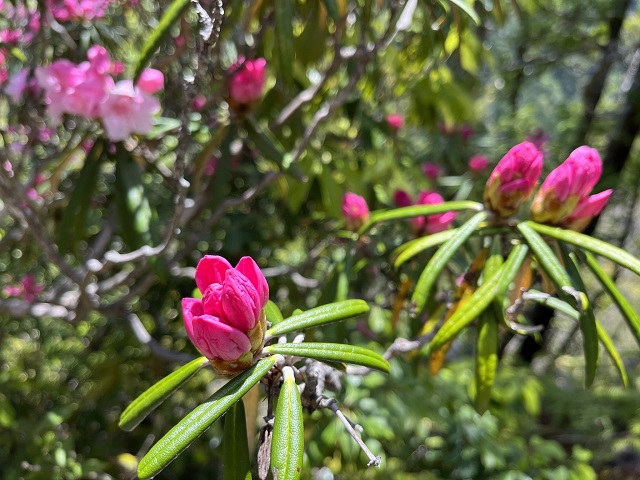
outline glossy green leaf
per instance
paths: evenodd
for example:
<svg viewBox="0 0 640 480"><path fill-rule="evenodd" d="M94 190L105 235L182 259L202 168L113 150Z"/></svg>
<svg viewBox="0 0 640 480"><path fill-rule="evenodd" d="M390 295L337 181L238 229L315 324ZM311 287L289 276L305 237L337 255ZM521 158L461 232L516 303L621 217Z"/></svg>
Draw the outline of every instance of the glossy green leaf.
<svg viewBox="0 0 640 480"><path fill-rule="evenodd" d="M481 203L470 201L455 201L453 202L447 202L435 205L418 205L410 206L389 210L382 210L371 212L368 222L360 229L359 233L361 234L375 224L379 222L398 220L452 211L473 210L480 211L484 208Z"/></svg>
<svg viewBox="0 0 640 480"><path fill-rule="evenodd" d="M451 229L440 232L415 239L408 242L400 246L392 253L392 257L395 257L394 267L397 268L410 259L422 252L430 248L441 244L447 241L451 238L456 235L457 229Z"/></svg>
<svg viewBox="0 0 640 480"><path fill-rule="evenodd" d="M301 475L304 447L304 424L301 400L299 391L295 381L292 367L286 366L283 370L283 382L277 402L273 431L271 453L271 465L274 480L298 480Z"/></svg>
<svg viewBox="0 0 640 480"><path fill-rule="evenodd" d="M293 32L294 26L294 0L279 0L274 2L275 26L275 44L280 75L280 78L285 79L292 80L292 76L294 61L294 36Z"/></svg>
<svg viewBox="0 0 640 480"><path fill-rule="evenodd" d="M152 447L148 453L143 457L138 466L138 475L141 480L152 478L165 468L169 463L203 433L235 403L255 385L273 366L277 360L277 356L271 356L261 360L256 364L232 379L222 387L204 403L194 409L188 414Z"/></svg>
<svg viewBox="0 0 640 480"><path fill-rule="evenodd" d="M596 321L597 334L600 342L604 347L614 364L621 378L621 380L625 388L629 387L628 376L622 358L615 346L612 340L602 326L600 322Z"/></svg>
<svg viewBox="0 0 640 480"><path fill-rule="evenodd" d="M382 356L366 348L351 345L331 343L320 343L305 342L301 343L287 343L270 345L264 348L265 352L274 354L291 355L316 359L324 361L328 361L341 362L365 366L385 372L389 372L389 364Z"/></svg>
<svg viewBox="0 0 640 480"><path fill-rule="evenodd" d="M509 290L509 288L521 267L528 253L529 249L526 244L515 244L512 248L507 260L500 269L501 278L497 288L496 297L500 299L504 298Z"/></svg>
<svg viewBox="0 0 640 480"><path fill-rule="evenodd" d="M614 282L599 265L595 256L588 252L584 252L585 254L586 263L596 276L605 290L612 299L625 319L637 343L640 345L640 318L635 310L617 287Z"/></svg>
<svg viewBox="0 0 640 480"><path fill-rule="evenodd" d="M284 320L282 313L278 307L273 301L269 300L265 308L265 312L267 321L273 326L274 326L280 323Z"/></svg>
<svg viewBox="0 0 640 480"><path fill-rule="evenodd" d="M90 208L92 195L95 193L104 152L104 140L97 139L87 156L79 176L77 180L74 184L74 188L66 208L64 209L60 225L58 245L59 250L64 253L74 250L74 245L83 237L87 218Z"/></svg>
<svg viewBox="0 0 640 480"><path fill-rule="evenodd" d="M294 315L267 330L266 335L269 338L287 333L342 320L360 315L369 311L369 307L367 303L362 300L347 300L333 303L314 308Z"/></svg>
<svg viewBox="0 0 640 480"><path fill-rule="evenodd" d="M599 358L599 344L598 342L599 334L597 330L595 315L591 303L587 297L587 301L582 301L581 304L580 318L579 323L583 338L583 346L585 358L585 382L586 386L590 386L594 381ZM561 247L563 256L568 272L577 288L582 291L587 291L579 271L579 264L575 253L567 251L566 247Z"/></svg>
<svg viewBox="0 0 640 480"><path fill-rule="evenodd" d="M412 298L416 313L421 312L425 305L432 288L440 274L451 258L473 233L486 218L487 214L483 211L476 214L463 225L457 229L457 234L444 243L434 254L431 258L420 276L415 288Z"/></svg>
<svg viewBox="0 0 640 480"><path fill-rule="evenodd" d="M127 431L133 430L144 418L174 392L183 385L204 366L208 364L208 360L204 357L200 357L179 368L150 387L133 401L124 411L120 416L119 427Z"/></svg>
<svg viewBox="0 0 640 480"><path fill-rule="evenodd" d="M609 259L622 266L629 269L640 276L640 260L622 249L603 241L578 232L555 227L552 227L529 221L524 223L534 230L541 234L549 236L591 252Z"/></svg>
<svg viewBox="0 0 640 480"><path fill-rule="evenodd" d="M134 84L136 83L141 73L150 61L152 56L160 46L161 43L169 33L174 24L178 22L180 18L190 3L190 0L174 0L171 4L165 11L157 26L153 30L140 52L138 61L136 65L134 76Z"/></svg>
<svg viewBox="0 0 640 480"><path fill-rule="evenodd" d="M232 407L228 410L224 417L223 448L223 456L224 460L223 475L224 480L252 480L247 433L247 428L244 404L242 400L234 403Z"/></svg>
<svg viewBox="0 0 640 480"><path fill-rule="evenodd" d="M476 25L480 25L480 19L478 15L475 11L472 5L470 5L464 0L446 0L450 3L454 5L461 10L471 18Z"/></svg>
<svg viewBox="0 0 640 480"><path fill-rule="evenodd" d="M498 323L496 318L491 310L487 310L481 315L478 330L476 356L476 368L475 372L476 384L476 389L475 408L480 413L484 412L488 407L498 361L498 345L499 341L498 328Z"/></svg>
<svg viewBox="0 0 640 480"><path fill-rule="evenodd" d="M424 353L434 352L453 339L468 325L479 316L492 302L498 292L506 290L513 279L527 251L526 246L517 245L513 248L506 261L490 278L486 279L483 283L471 296L443 325L428 345L424 348Z"/></svg>

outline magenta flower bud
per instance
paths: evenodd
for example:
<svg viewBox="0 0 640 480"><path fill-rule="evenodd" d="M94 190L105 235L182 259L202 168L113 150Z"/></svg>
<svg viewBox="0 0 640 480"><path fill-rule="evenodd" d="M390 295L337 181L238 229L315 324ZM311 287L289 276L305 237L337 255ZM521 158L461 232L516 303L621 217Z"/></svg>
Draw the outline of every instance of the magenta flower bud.
<svg viewBox="0 0 640 480"><path fill-rule="evenodd" d="M416 235L421 235L437 233L449 229L458 214L455 212L445 212L443 213L419 217L412 219L412 228ZM443 197L438 193L434 191L424 191L419 194L416 205L435 205L444 203Z"/></svg>
<svg viewBox="0 0 640 480"><path fill-rule="evenodd" d="M136 86L142 91L147 93L152 94L164 88L164 77L162 73L158 70L150 68L145 68L142 72Z"/></svg>
<svg viewBox="0 0 640 480"><path fill-rule="evenodd" d="M254 357L262 349L266 327L266 318L263 310L267 303L269 292L266 280L254 261L249 257L243 257L234 269L224 257L207 255L197 265L195 277L197 286L203 294L202 300L194 298L184 298L182 302L184 325L188 336L196 348L209 359L215 370L224 375L233 375L249 367L253 362Z"/></svg>
<svg viewBox="0 0 640 480"><path fill-rule="evenodd" d="M391 114L386 117L386 121L388 125L392 130L397 131L401 129L403 127L404 123L404 119L402 115L398 114Z"/></svg>
<svg viewBox="0 0 640 480"><path fill-rule="evenodd" d="M368 206L364 198L352 192L346 192L343 198L342 207L342 212L344 219L346 228L352 231L356 231L362 227L368 220L370 214Z"/></svg>
<svg viewBox="0 0 640 480"><path fill-rule="evenodd" d="M394 202L397 207L404 207L412 205L413 202L410 196L406 191L402 190L397 190L394 194Z"/></svg>
<svg viewBox="0 0 640 480"><path fill-rule="evenodd" d="M471 126L467 124L463 124L461 128L460 129L460 133L461 137L465 140L472 138L474 134L474 130Z"/></svg>
<svg viewBox="0 0 640 480"><path fill-rule="evenodd" d="M537 222L559 225L563 220L571 214L580 202L586 198L600 178L602 171L602 162L596 150L587 146L581 146L572 152L570 156L559 166L550 173L542 184L532 203L531 210L531 217Z"/></svg>
<svg viewBox="0 0 640 480"><path fill-rule="evenodd" d="M487 208L503 218L507 218L517 213L522 203L528 199L536 185L542 169L543 155L531 142L523 142L511 148L495 167L487 182L484 193L484 201Z"/></svg>
<svg viewBox="0 0 640 480"><path fill-rule="evenodd" d="M606 205L614 190L609 189L602 192L581 199L576 207L570 215L562 221L562 226L577 231L581 231L590 223L592 219L599 215Z"/></svg>
<svg viewBox="0 0 640 480"><path fill-rule="evenodd" d="M482 155L475 155L470 158L468 162L468 166L470 171L476 174L480 174L484 172L488 168L489 164L489 160L486 156Z"/></svg>
<svg viewBox="0 0 640 480"><path fill-rule="evenodd" d="M244 61L244 58L239 58L237 63L230 68L232 75L228 88L231 102L237 105L248 105L260 99L266 82L266 60L262 58Z"/></svg>
<svg viewBox="0 0 640 480"><path fill-rule="evenodd" d="M431 162L427 162L422 165L422 170L425 176L431 180L435 180L440 177L442 172L440 166Z"/></svg>

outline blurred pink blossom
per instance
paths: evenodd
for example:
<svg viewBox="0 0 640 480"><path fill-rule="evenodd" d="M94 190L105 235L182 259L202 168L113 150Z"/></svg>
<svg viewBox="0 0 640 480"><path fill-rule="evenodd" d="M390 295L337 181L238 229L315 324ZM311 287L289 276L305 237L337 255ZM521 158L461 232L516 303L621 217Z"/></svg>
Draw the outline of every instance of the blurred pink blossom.
<svg viewBox="0 0 640 480"><path fill-rule="evenodd" d="M410 195L404 190L397 190L394 194L394 202L397 207L403 207L410 206L413 202Z"/></svg>
<svg viewBox="0 0 640 480"><path fill-rule="evenodd" d="M31 274L28 274L22 277L19 284L9 285L4 287L4 294L9 297L19 297L30 303L34 301L37 296L44 290L44 286L36 283L35 275Z"/></svg>
<svg viewBox="0 0 640 480"><path fill-rule="evenodd" d="M370 212L367 203L363 197L351 192L346 192L343 198L342 207L342 212L346 228L352 231L357 231L369 218Z"/></svg>
<svg viewBox="0 0 640 480"><path fill-rule="evenodd" d="M5 94L7 94L16 105L21 102L24 91L27 89L28 84L29 70L28 68L23 68L14 74L10 76L9 80L4 88Z"/></svg>
<svg viewBox="0 0 640 480"><path fill-rule="evenodd" d="M193 108L195 111L199 111L206 105L207 101L206 97L205 97L201 95L197 95L193 100Z"/></svg>
<svg viewBox="0 0 640 480"><path fill-rule="evenodd" d="M460 128L460 133L461 137L465 140L472 138L474 134L474 130L471 126L467 124L463 124Z"/></svg>
<svg viewBox="0 0 640 480"><path fill-rule="evenodd" d="M479 174L484 172L488 168L489 164L489 160L486 156L482 155L474 155L469 159L468 164L469 170L474 173Z"/></svg>
<svg viewBox="0 0 640 480"><path fill-rule="evenodd" d="M450 211L437 214L413 218L411 222L413 231L418 235L432 234L443 231L449 228L457 216L457 212ZM416 205L437 205L445 202L443 198L439 193L433 191L424 191L419 194Z"/></svg>
<svg viewBox="0 0 640 480"><path fill-rule="evenodd" d="M92 20L104 17L109 4L114 2L114 0L47 0L46 4L55 19L62 22L76 20Z"/></svg>
<svg viewBox="0 0 640 480"><path fill-rule="evenodd" d="M431 180L435 180L442 175L442 170L440 166L434 163L430 162L425 162L422 166L422 170L425 176Z"/></svg>
<svg viewBox="0 0 640 480"><path fill-rule="evenodd" d="M230 71L232 75L228 86L230 99L234 103L242 105L249 104L260 99L266 82L266 61L263 57L253 60L246 60L239 58L237 62L231 66Z"/></svg>
<svg viewBox="0 0 640 480"><path fill-rule="evenodd" d="M392 130L397 131L401 129L403 127L404 123L404 118L402 115L398 114L390 114L386 116L386 121L388 125Z"/></svg>

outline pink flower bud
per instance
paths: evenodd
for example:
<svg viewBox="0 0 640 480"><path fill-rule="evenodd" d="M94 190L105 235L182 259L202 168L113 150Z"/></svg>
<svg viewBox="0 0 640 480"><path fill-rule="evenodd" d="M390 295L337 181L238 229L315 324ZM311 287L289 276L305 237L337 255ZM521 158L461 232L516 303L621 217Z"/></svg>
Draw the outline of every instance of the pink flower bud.
<svg viewBox="0 0 640 480"><path fill-rule="evenodd" d="M391 114L386 117L386 121L389 127L395 131L397 131L403 127L404 123L404 119L402 115L398 114Z"/></svg>
<svg viewBox="0 0 640 480"><path fill-rule="evenodd" d="M486 207L502 218L506 218L515 214L523 203L531 194L536 185L542 169L543 155L531 142L523 142L511 148L495 167L487 182L484 193L484 200Z"/></svg>
<svg viewBox="0 0 640 480"><path fill-rule="evenodd" d="M193 108L195 111L199 111L206 105L207 101L206 97L199 95L193 98Z"/></svg>
<svg viewBox="0 0 640 480"><path fill-rule="evenodd" d="M419 217L412 219L412 228L416 235L421 235L437 233L445 230L449 228L457 216L457 212L445 212L443 213ZM419 194L416 205L435 205L444 203L443 197L438 193L434 191L424 191Z"/></svg>
<svg viewBox="0 0 640 480"><path fill-rule="evenodd" d="M154 69L148 68L143 70L137 83L137 87L144 92L151 94L163 89L164 85L164 79L163 75L161 71Z"/></svg>
<svg viewBox="0 0 640 480"><path fill-rule="evenodd" d="M268 300L269 291L265 278L251 257L243 257L234 269L224 257L207 255L198 263L195 276L197 285L203 294L202 300L194 298L183 298L182 305L185 328L190 339L199 351L208 358L219 373L227 375L235 374L249 367L253 361L254 354L261 350L264 340L264 332L266 327L264 309Z"/></svg>
<svg viewBox="0 0 640 480"><path fill-rule="evenodd" d="M482 155L475 155L470 158L468 162L468 166L470 171L476 174L480 174L484 172L488 168L489 164L489 160L486 156Z"/></svg>
<svg viewBox="0 0 640 480"><path fill-rule="evenodd" d="M239 58L237 63L231 67L232 76L228 86L230 99L234 104L245 105L250 104L260 99L266 82L266 60L262 58L244 61L244 59Z"/></svg>
<svg viewBox="0 0 640 480"><path fill-rule="evenodd" d="M343 196L342 208L342 212L345 222L346 228L352 231L356 231L365 224L369 217L369 208L364 198L354 193L348 192Z"/></svg>
<svg viewBox="0 0 640 480"><path fill-rule="evenodd" d="M568 159L550 173L542 184L532 203L531 212L534 221L559 225L563 219L570 215L581 201L587 197L601 176L602 170L602 162L596 150L587 146L581 146L572 152Z"/></svg>
<svg viewBox="0 0 640 480"><path fill-rule="evenodd" d="M463 124L461 128L460 129L460 133L461 137L465 140L472 138L474 134L474 130L471 126L467 124Z"/></svg>
<svg viewBox="0 0 640 480"><path fill-rule="evenodd" d="M440 166L431 162L427 162L422 165L422 170L425 176L431 180L435 180L441 176L442 171Z"/></svg>
<svg viewBox="0 0 640 480"><path fill-rule="evenodd" d="M406 191L402 190L397 190L394 194L394 202L397 207L403 207L410 206L413 202L410 196Z"/></svg>

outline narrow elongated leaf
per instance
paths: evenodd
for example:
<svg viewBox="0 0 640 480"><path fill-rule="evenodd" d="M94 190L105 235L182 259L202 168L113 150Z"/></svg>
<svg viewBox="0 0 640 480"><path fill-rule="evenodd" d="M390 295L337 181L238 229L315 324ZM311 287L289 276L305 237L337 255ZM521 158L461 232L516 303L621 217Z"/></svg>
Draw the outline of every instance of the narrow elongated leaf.
<svg viewBox="0 0 640 480"><path fill-rule="evenodd" d="M64 253L73 250L73 246L78 242L75 241L83 238L87 216L90 209L91 201L91 197L95 191L98 179L101 164L103 159L104 147L104 140L97 139L87 156L70 198L67 206L64 210L60 225L58 247L60 251Z"/></svg>
<svg viewBox="0 0 640 480"><path fill-rule="evenodd" d="M323 0L324 5L330 17L336 22L340 19L341 16L338 7L336 0Z"/></svg>
<svg viewBox="0 0 640 480"><path fill-rule="evenodd" d="M328 361L341 362L365 366L385 372L389 373L389 364L382 356L366 348L351 345L331 343L319 343L306 342L302 343L287 343L270 345L264 348L264 351L274 354L291 355L316 359L324 361Z"/></svg>
<svg viewBox="0 0 640 480"><path fill-rule="evenodd" d="M275 7L275 43L280 73L280 78L291 80L294 62L294 36L293 31L294 27L293 23L294 13L294 0L279 0L274 3Z"/></svg>
<svg viewBox="0 0 640 480"><path fill-rule="evenodd" d="M580 317L579 323L583 338L583 344L585 359L585 382L586 386L590 386L594 381L599 358L599 344L598 342L599 334L597 330L595 315L590 301L581 302L582 309ZM586 290L584 283L580 275L578 261L575 253L569 253L564 245L561 248L568 271L575 285L583 292Z"/></svg>
<svg viewBox="0 0 640 480"><path fill-rule="evenodd" d="M483 413L488 407L498 361L498 323L491 308L482 314L480 318L477 340L476 363L476 389L475 408L479 413Z"/></svg>
<svg viewBox="0 0 640 480"><path fill-rule="evenodd" d="M454 236L456 235L457 229L451 229L440 232L415 239L400 246L390 255L395 258L394 267L397 268L410 259L422 252L432 247L442 244Z"/></svg>
<svg viewBox="0 0 640 480"><path fill-rule="evenodd" d="M446 202L435 205L418 205L410 206L389 210L382 210L371 212L369 220L359 231L360 235L376 223L381 222L405 219L426 215L430 215L452 211L473 210L480 211L484 209L483 205L477 202L469 201L456 201L452 202Z"/></svg>
<svg viewBox="0 0 640 480"><path fill-rule="evenodd" d="M497 290L496 295L498 299L505 298L511 284L518 273L528 253L529 249L526 244L518 244L513 246L508 258L507 262L504 263L502 268L500 271L501 278Z"/></svg>
<svg viewBox="0 0 640 480"><path fill-rule="evenodd" d="M281 312L277 305L273 301L269 300L265 308L265 312L267 321L273 326L274 326L280 323L284 320Z"/></svg>
<svg viewBox="0 0 640 480"><path fill-rule="evenodd" d="M602 326L597 320L596 325L598 338L604 347L614 364L621 378L621 381L626 389L628 386L628 377L624 363L612 340Z"/></svg>
<svg viewBox="0 0 640 480"><path fill-rule="evenodd" d="M471 5L470 5L464 0L446 0L450 3L456 6L470 17L476 25L480 25L480 18Z"/></svg>
<svg viewBox="0 0 640 480"><path fill-rule="evenodd" d="M224 416L224 431L223 435L224 480L251 480L251 468L247 436L247 428L245 412L243 401L241 400L234 403Z"/></svg>
<svg viewBox="0 0 640 480"><path fill-rule="evenodd" d="M640 260L622 249L603 241L578 232L539 224L528 220L525 224L537 232L560 240L609 259L622 266L629 269L640 276Z"/></svg>
<svg viewBox="0 0 640 480"><path fill-rule="evenodd" d="M496 296L497 292L507 289L517 271L516 265L521 264L523 259L526 254L526 246L517 245L512 250L506 262L496 271L494 275L484 281L484 282L473 294L443 325L434 337L432 341L422 350L426 353L430 353L435 351L454 338L468 325L474 320L489 306Z"/></svg>
<svg viewBox="0 0 640 480"><path fill-rule="evenodd" d="M369 308L368 304L362 300L355 299L337 302L315 308L293 315L267 330L266 335L269 338L291 332L342 320L368 312Z"/></svg>
<svg viewBox="0 0 640 480"><path fill-rule="evenodd" d="M188 414L151 448L149 452L143 457L138 466L138 475L141 480L152 478L165 468L169 463L203 433L252 387L271 369L277 360L277 356L271 356L261 360L256 364L232 379L222 387L204 403L194 409Z"/></svg>
<svg viewBox="0 0 640 480"><path fill-rule="evenodd" d="M174 0L164 13L156 28L154 29L140 52L138 61L136 65L134 76L134 84L136 83L143 70L150 61L152 56L159 47L161 43L172 27L180 18L190 3L190 0Z"/></svg>
<svg viewBox="0 0 640 480"><path fill-rule="evenodd" d="M131 403L124 411L121 415L119 422L119 427L127 431L133 430L149 413L159 406L162 402L183 385L204 366L208 364L208 360L204 357L200 357L181 367L153 385L144 392Z"/></svg>
<svg viewBox="0 0 640 480"><path fill-rule="evenodd" d="M420 277L416 285L412 299L415 306L416 313L421 312L425 305L432 287L442 271L451 258L485 219L487 214L483 211L476 214L463 225L457 229L457 234L451 238L438 249L427 264Z"/></svg>
<svg viewBox="0 0 640 480"><path fill-rule="evenodd" d="M589 252L585 252L586 263L596 276L605 290L613 300L626 321L639 346L640 344L640 318L635 310L617 287L614 282L599 265L596 258Z"/></svg>
<svg viewBox="0 0 640 480"><path fill-rule="evenodd" d="M304 426L301 400L299 391L295 382L293 369L288 366L283 368L283 383L277 403L272 439L271 458L271 465L274 480L296 480L300 478L304 451Z"/></svg>
<svg viewBox="0 0 640 480"><path fill-rule="evenodd" d="M529 222L519 223L517 227L527 243L535 254L538 264L556 286L558 290L558 294L565 300L569 298L566 289L575 289L570 277L566 270L551 248L537 232L531 226Z"/></svg>

